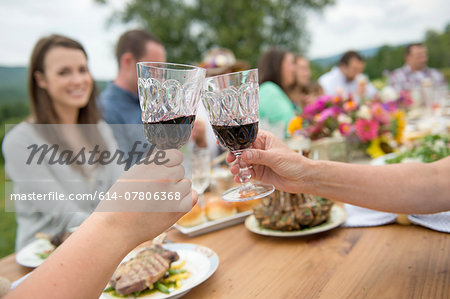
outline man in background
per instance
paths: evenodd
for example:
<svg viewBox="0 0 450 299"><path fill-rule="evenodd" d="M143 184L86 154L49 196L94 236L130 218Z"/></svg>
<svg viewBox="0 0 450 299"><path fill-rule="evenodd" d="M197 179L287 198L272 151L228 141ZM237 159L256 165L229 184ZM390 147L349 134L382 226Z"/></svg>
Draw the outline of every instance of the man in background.
<svg viewBox="0 0 450 299"><path fill-rule="evenodd" d="M136 145L135 151L146 151L150 148L144 145L146 141L143 131L141 113L142 115L138 93L138 81L136 63L141 62L166 62L166 56L165 49L160 40L151 34L143 30L132 30L124 33L120 36L116 46L115 54L118 65L118 72L114 81L109 83L105 89L100 95L100 103L104 119L107 123L112 124L115 137L118 143L119 148L126 153L130 152L137 141L142 142ZM195 144L200 147L206 146L204 135L205 126L197 123L192 134Z"/></svg>
<svg viewBox="0 0 450 299"><path fill-rule="evenodd" d="M369 82L366 76L362 74L365 66L364 59L356 51L347 51L341 58L337 66L333 67L329 72L321 76L318 81L322 87L325 94L334 96L341 95L345 97L350 94L357 100L362 97L370 98L374 97L377 92L376 88Z"/></svg>
<svg viewBox="0 0 450 299"><path fill-rule="evenodd" d="M426 47L420 43L409 44L406 48L404 57L405 61L404 66L393 71L389 76L389 85L390 85L399 91L404 90L412 90L420 87L425 82L432 83L433 86L447 86L443 75L438 70L427 67L427 61L428 59Z"/></svg>
<svg viewBox="0 0 450 299"><path fill-rule="evenodd" d="M121 35L117 43L115 51L116 60L118 64L118 72L113 82L110 82L100 95L100 103L104 120L108 123L113 125L114 134L120 149L126 153L131 150L136 141L142 142L137 145L136 150L144 151L143 143L146 142L141 126L135 124L142 124L140 103L138 96L138 92L136 63L141 61L166 62L166 57L165 50L161 42L154 36L142 30L130 30Z"/></svg>
<svg viewBox="0 0 450 299"><path fill-rule="evenodd" d="M118 65L118 73L113 82L110 82L100 96L105 121L111 124L141 124L141 110L138 95L137 74L136 63L144 61L153 62L166 62L166 56L164 47L160 41L154 36L142 30L132 30L126 32L120 36L116 48L115 54Z"/></svg>

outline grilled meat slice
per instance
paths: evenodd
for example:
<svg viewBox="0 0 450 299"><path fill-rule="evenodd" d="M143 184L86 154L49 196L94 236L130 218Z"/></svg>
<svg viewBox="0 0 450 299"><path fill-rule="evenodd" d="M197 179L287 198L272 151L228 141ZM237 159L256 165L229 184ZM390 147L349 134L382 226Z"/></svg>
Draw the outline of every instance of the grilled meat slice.
<svg viewBox="0 0 450 299"><path fill-rule="evenodd" d="M150 253L155 253L159 254L166 259L171 263L177 261L179 258L178 254L176 252L168 250L165 250L161 245L157 244L153 244L153 245L138 253L138 257L140 255L146 255Z"/></svg>
<svg viewBox="0 0 450 299"><path fill-rule="evenodd" d="M276 230L287 231L298 230L302 228L316 226L326 221L329 217L333 203L332 201L306 194L290 194L277 190L269 196L263 199L261 204L254 207L254 216L262 227Z"/></svg>
<svg viewBox="0 0 450 299"><path fill-rule="evenodd" d="M152 246L140 252L133 258L128 261L121 264L117 269L110 281L110 285L114 287L119 295L125 295L139 291L141 291L153 285L157 281L163 277L170 266L171 262L178 259L178 253L163 249L161 246Z"/></svg>

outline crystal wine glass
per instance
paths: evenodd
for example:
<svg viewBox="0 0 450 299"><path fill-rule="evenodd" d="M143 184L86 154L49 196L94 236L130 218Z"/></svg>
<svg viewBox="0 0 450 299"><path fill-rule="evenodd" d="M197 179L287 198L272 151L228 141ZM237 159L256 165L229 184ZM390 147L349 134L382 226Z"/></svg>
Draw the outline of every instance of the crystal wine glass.
<svg viewBox="0 0 450 299"><path fill-rule="evenodd" d="M250 168L240 158L242 152L251 146L257 136L259 119L258 110L259 103L258 90L258 69L249 70L210 77L205 80L204 93L202 98L204 105L208 112L209 119L215 134L220 144L230 150L237 158L237 162L240 167L239 178L242 185L228 190L223 193L222 198L227 201L244 201L264 197L270 194L274 191L274 186L260 183L254 184L250 183L251 175Z"/></svg>
<svg viewBox="0 0 450 299"><path fill-rule="evenodd" d="M139 98L142 112L142 121L144 125L144 130L146 138L150 144L155 145L159 150L174 149L179 149L189 140L195 119L201 92L206 73L205 69L194 66L178 64L155 62L141 62L137 64Z"/></svg>
<svg viewBox="0 0 450 299"><path fill-rule="evenodd" d="M210 152L208 148L195 148L192 152L192 188L198 193L200 206L204 206L204 200L203 194L210 184L211 177Z"/></svg>
<svg viewBox="0 0 450 299"><path fill-rule="evenodd" d="M178 64L155 62L142 62L137 63L138 85L139 98L142 112L142 120L144 127L144 131L147 141L151 144L156 146L160 150L175 149L179 149L188 142L192 131L206 73L205 69L195 66ZM166 230L161 238L164 239L168 230Z"/></svg>

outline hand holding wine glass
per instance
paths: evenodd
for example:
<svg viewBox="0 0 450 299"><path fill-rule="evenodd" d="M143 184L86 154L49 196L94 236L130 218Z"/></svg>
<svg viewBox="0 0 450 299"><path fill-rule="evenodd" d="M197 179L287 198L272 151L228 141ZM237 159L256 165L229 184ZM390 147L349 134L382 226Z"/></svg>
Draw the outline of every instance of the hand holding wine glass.
<svg viewBox="0 0 450 299"><path fill-rule="evenodd" d="M266 131L259 131L256 139L249 150L245 151L241 157L243 161L252 166L251 171L252 177L258 180L272 184L279 190L283 190L292 193L299 193L304 192L311 183L308 177L307 169L313 161L306 158L291 149L273 134ZM235 181L240 182L237 176L239 173L239 165L235 163L230 170L233 175L236 175ZM236 157L230 152L225 160L229 163L235 162Z"/></svg>

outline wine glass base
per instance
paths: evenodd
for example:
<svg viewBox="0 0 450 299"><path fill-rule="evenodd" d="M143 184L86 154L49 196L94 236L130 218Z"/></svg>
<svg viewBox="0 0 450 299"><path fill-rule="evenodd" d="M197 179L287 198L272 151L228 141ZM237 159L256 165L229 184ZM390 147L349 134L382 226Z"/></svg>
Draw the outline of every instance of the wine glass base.
<svg viewBox="0 0 450 299"><path fill-rule="evenodd" d="M233 202L239 202L251 200L261 198L269 195L274 192L275 188L273 185L258 183L252 185L252 188L244 194L243 194L242 190L240 186L226 190L222 195L222 199L226 201Z"/></svg>

